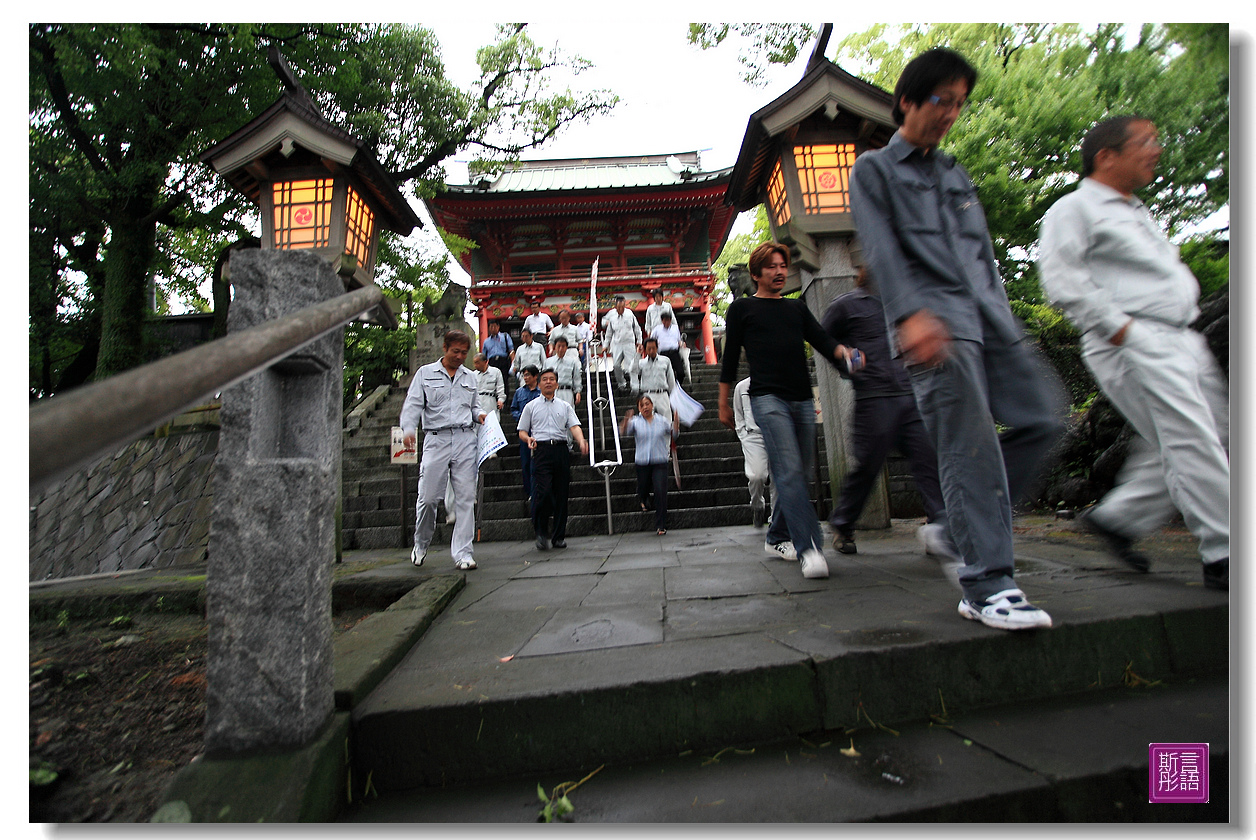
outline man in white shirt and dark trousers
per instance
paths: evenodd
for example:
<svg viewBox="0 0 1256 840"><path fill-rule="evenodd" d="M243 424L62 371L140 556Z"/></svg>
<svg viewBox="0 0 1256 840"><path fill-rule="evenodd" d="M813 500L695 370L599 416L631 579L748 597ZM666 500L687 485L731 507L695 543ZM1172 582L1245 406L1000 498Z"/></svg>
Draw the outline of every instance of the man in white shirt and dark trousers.
<svg viewBox="0 0 1256 840"><path fill-rule="evenodd" d="M673 371L678 382L683 385L686 381L684 364L680 352L680 348L683 338L679 327L673 323L671 311L664 311L661 316L661 322L649 335L658 341L659 353L671 361Z"/></svg>
<svg viewBox="0 0 1256 840"><path fill-rule="evenodd" d="M623 295L616 295L615 300L615 307L604 316L603 321L604 344L610 349L617 385L621 390L625 389L625 369L631 384L631 391L634 395L639 389L638 367L637 363L641 354L642 336L641 329L634 312L626 308L626 302Z"/></svg>
<svg viewBox="0 0 1256 840"><path fill-rule="evenodd" d="M540 311L540 303L533 301L530 306L531 312L525 319L523 326L530 330L536 342L543 346L548 346L548 332L553 329L554 324L549 314Z"/></svg>
<svg viewBox="0 0 1256 840"><path fill-rule="evenodd" d="M445 335L443 359L419 367L408 390L399 420L407 447L414 446L420 424L424 430L423 451L420 467L412 564L421 565L434 535L437 504L445 496L446 484L452 480L456 507L456 519L451 540L451 553L457 570L476 569L472 548L475 527L474 510L478 456L476 425L482 424L486 415L479 405L475 374L463 365L471 344L469 335L452 329Z"/></svg>
<svg viewBox="0 0 1256 840"><path fill-rule="evenodd" d="M567 442L569 432L575 439L583 456L588 454L588 445L581 431L578 417L572 405L554 398L558 380L555 370L542 371L539 381L541 396L527 403L518 421L519 437L532 451L532 492L531 511L538 551L566 547L565 538L570 478L570 453Z"/></svg>
<svg viewBox="0 0 1256 840"><path fill-rule="evenodd" d="M1162 150L1154 123L1139 117L1117 117L1097 124L1082 141L1083 179L1076 190L1057 201L1043 217L1039 263L1043 289L1082 333L1082 358L1103 391L1137 433L1114 487L1085 517L1085 525L1102 536L1117 556L1137 571L1148 571L1149 561L1131 545L1164 523L1176 507L1199 542L1205 586L1228 590L1229 521L1228 386L1203 336L1188 327L1199 315L1199 284L1133 192L1152 183Z"/></svg>

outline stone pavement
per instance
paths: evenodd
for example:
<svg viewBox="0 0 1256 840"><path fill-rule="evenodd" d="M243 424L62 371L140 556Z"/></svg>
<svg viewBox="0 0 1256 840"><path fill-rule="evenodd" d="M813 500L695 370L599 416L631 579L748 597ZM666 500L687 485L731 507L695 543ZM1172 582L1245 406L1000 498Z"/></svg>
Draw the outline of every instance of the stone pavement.
<svg viewBox="0 0 1256 840"><path fill-rule="evenodd" d="M1072 523L1018 518L1017 583L1055 619L1052 630L1008 633L965 620L955 612L960 593L913 539L916 522L898 521L889 532L858 532L859 554L845 557L828 548L830 578L806 581L795 564L765 555L762 530L744 526L572 538L566 550L540 552L529 542L476 544L477 571L400 664L353 712L354 776L370 779L383 798L346 813L344 819L426 821L513 820L535 818L535 782L576 780L603 764L602 801L584 820L1113 819L1113 793L1098 811L1042 805L1044 785L1055 803L1068 784L1086 791L1097 773L1124 792L1140 778L1144 810L1148 741L1184 739L1212 742L1216 779L1226 780L1229 618L1227 593L1203 589L1199 562L1189 534L1172 532L1144 546L1154 565L1147 576L1127 571ZM882 803L846 798L829 807L792 800L799 811L782 810L746 779L785 784L780 770L738 751L728 795L741 805L695 813L689 805L718 799L718 786L638 799L661 772L685 776L674 763L775 744L775 756L825 741L832 779L847 737L866 755L919 754L908 746L960 721L975 733L999 733L991 708L1029 725L1024 742L1057 749L1047 760L1013 744L984 746L996 759L975 775L992 785L974 787L948 775L950 790L925 801L900 789ZM1151 704L1116 716L1139 724L1129 732L1103 723L1116 702ZM422 572L449 573L448 549L431 551ZM1178 819L1224 819L1224 784L1220 808ZM1075 762L1061 759L1062 744L1083 752ZM975 817L974 802L1005 804ZM388 551L363 552L361 559L379 563ZM713 772L695 774L693 784L715 782ZM1167 819L1169 810L1134 818ZM487 805L503 790L500 809Z"/></svg>

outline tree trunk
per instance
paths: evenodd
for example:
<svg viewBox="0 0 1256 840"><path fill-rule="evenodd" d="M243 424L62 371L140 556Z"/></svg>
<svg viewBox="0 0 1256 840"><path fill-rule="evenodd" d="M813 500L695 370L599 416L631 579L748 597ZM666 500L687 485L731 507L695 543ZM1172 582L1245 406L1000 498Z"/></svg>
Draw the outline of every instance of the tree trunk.
<svg viewBox="0 0 1256 840"><path fill-rule="evenodd" d="M148 290L149 276L155 253L156 222L121 211L110 222L110 239L105 256L105 284L103 301L100 346L94 379L98 381L137 366L145 360L144 347L145 321L150 310Z"/></svg>

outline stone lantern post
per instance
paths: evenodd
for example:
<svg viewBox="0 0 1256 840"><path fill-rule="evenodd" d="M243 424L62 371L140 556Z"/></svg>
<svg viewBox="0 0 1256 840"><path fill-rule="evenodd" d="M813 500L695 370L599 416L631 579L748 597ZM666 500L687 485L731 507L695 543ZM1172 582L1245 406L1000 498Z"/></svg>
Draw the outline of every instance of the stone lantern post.
<svg viewBox="0 0 1256 840"><path fill-rule="evenodd" d="M340 481L343 330L336 329L223 393L219 452L216 458L207 583L209 638L206 751L211 756L244 752L263 747L296 747L316 739L334 709L330 578L335 560ZM258 117L204 153L200 158L261 207L262 249L233 252L230 264L234 298L227 321L229 333L274 320L372 283L380 228L407 234L420 221L362 141L327 121L293 76L282 56L272 48L270 58L284 85L285 93ZM366 312L364 320L395 329L396 319L387 305Z"/></svg>
<svg viewBox="0 0 1256 840"><path fill-rule="evenodd" d="M857 154L886 145L896 128L891 116L892 94L852 76L822 56L831 25L826 24L802 81L751 115L726 199L740 212L765 203L774 240L791 249L791 275L784 291L799 291L817 320L836 295L852 290L857 272L852 252L855 229L849 202L849 175ZM817 361L816 370L833 502L840 491L850 443L849 419L853 406L853 389L827 364ZM889 507L883 474L867 503L857 526L864 528L889 527Z"/></svg>

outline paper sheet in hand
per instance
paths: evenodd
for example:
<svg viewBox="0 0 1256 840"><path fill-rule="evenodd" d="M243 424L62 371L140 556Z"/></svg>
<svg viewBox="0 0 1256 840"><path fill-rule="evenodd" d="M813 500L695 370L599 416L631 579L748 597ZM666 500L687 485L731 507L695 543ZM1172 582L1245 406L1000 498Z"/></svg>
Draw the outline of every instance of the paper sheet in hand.
<svg viewBox="0 0 1256 840"><path fill-rule="evenodd" d="M390 463L413 464L418 463L417 450L417 438L415 447L406 448L404 444L404 430L397 425L391 428L391 458Z"/></svg>
<svg viewBox="0 0 1256 840"><path fill-rule="evenodd" d="M506 441L497 412L487 412L483 425L477 426L478 466L482 466L484 461L506 445Z"/></svg>
<svg viewBox="0 0 1256 840"><path fill-rule="evenodd" d="M699 419L704 410L702 405L685 392L678 383L671 392L670 397L671 408L683 426L690 427Z"/></svg>

